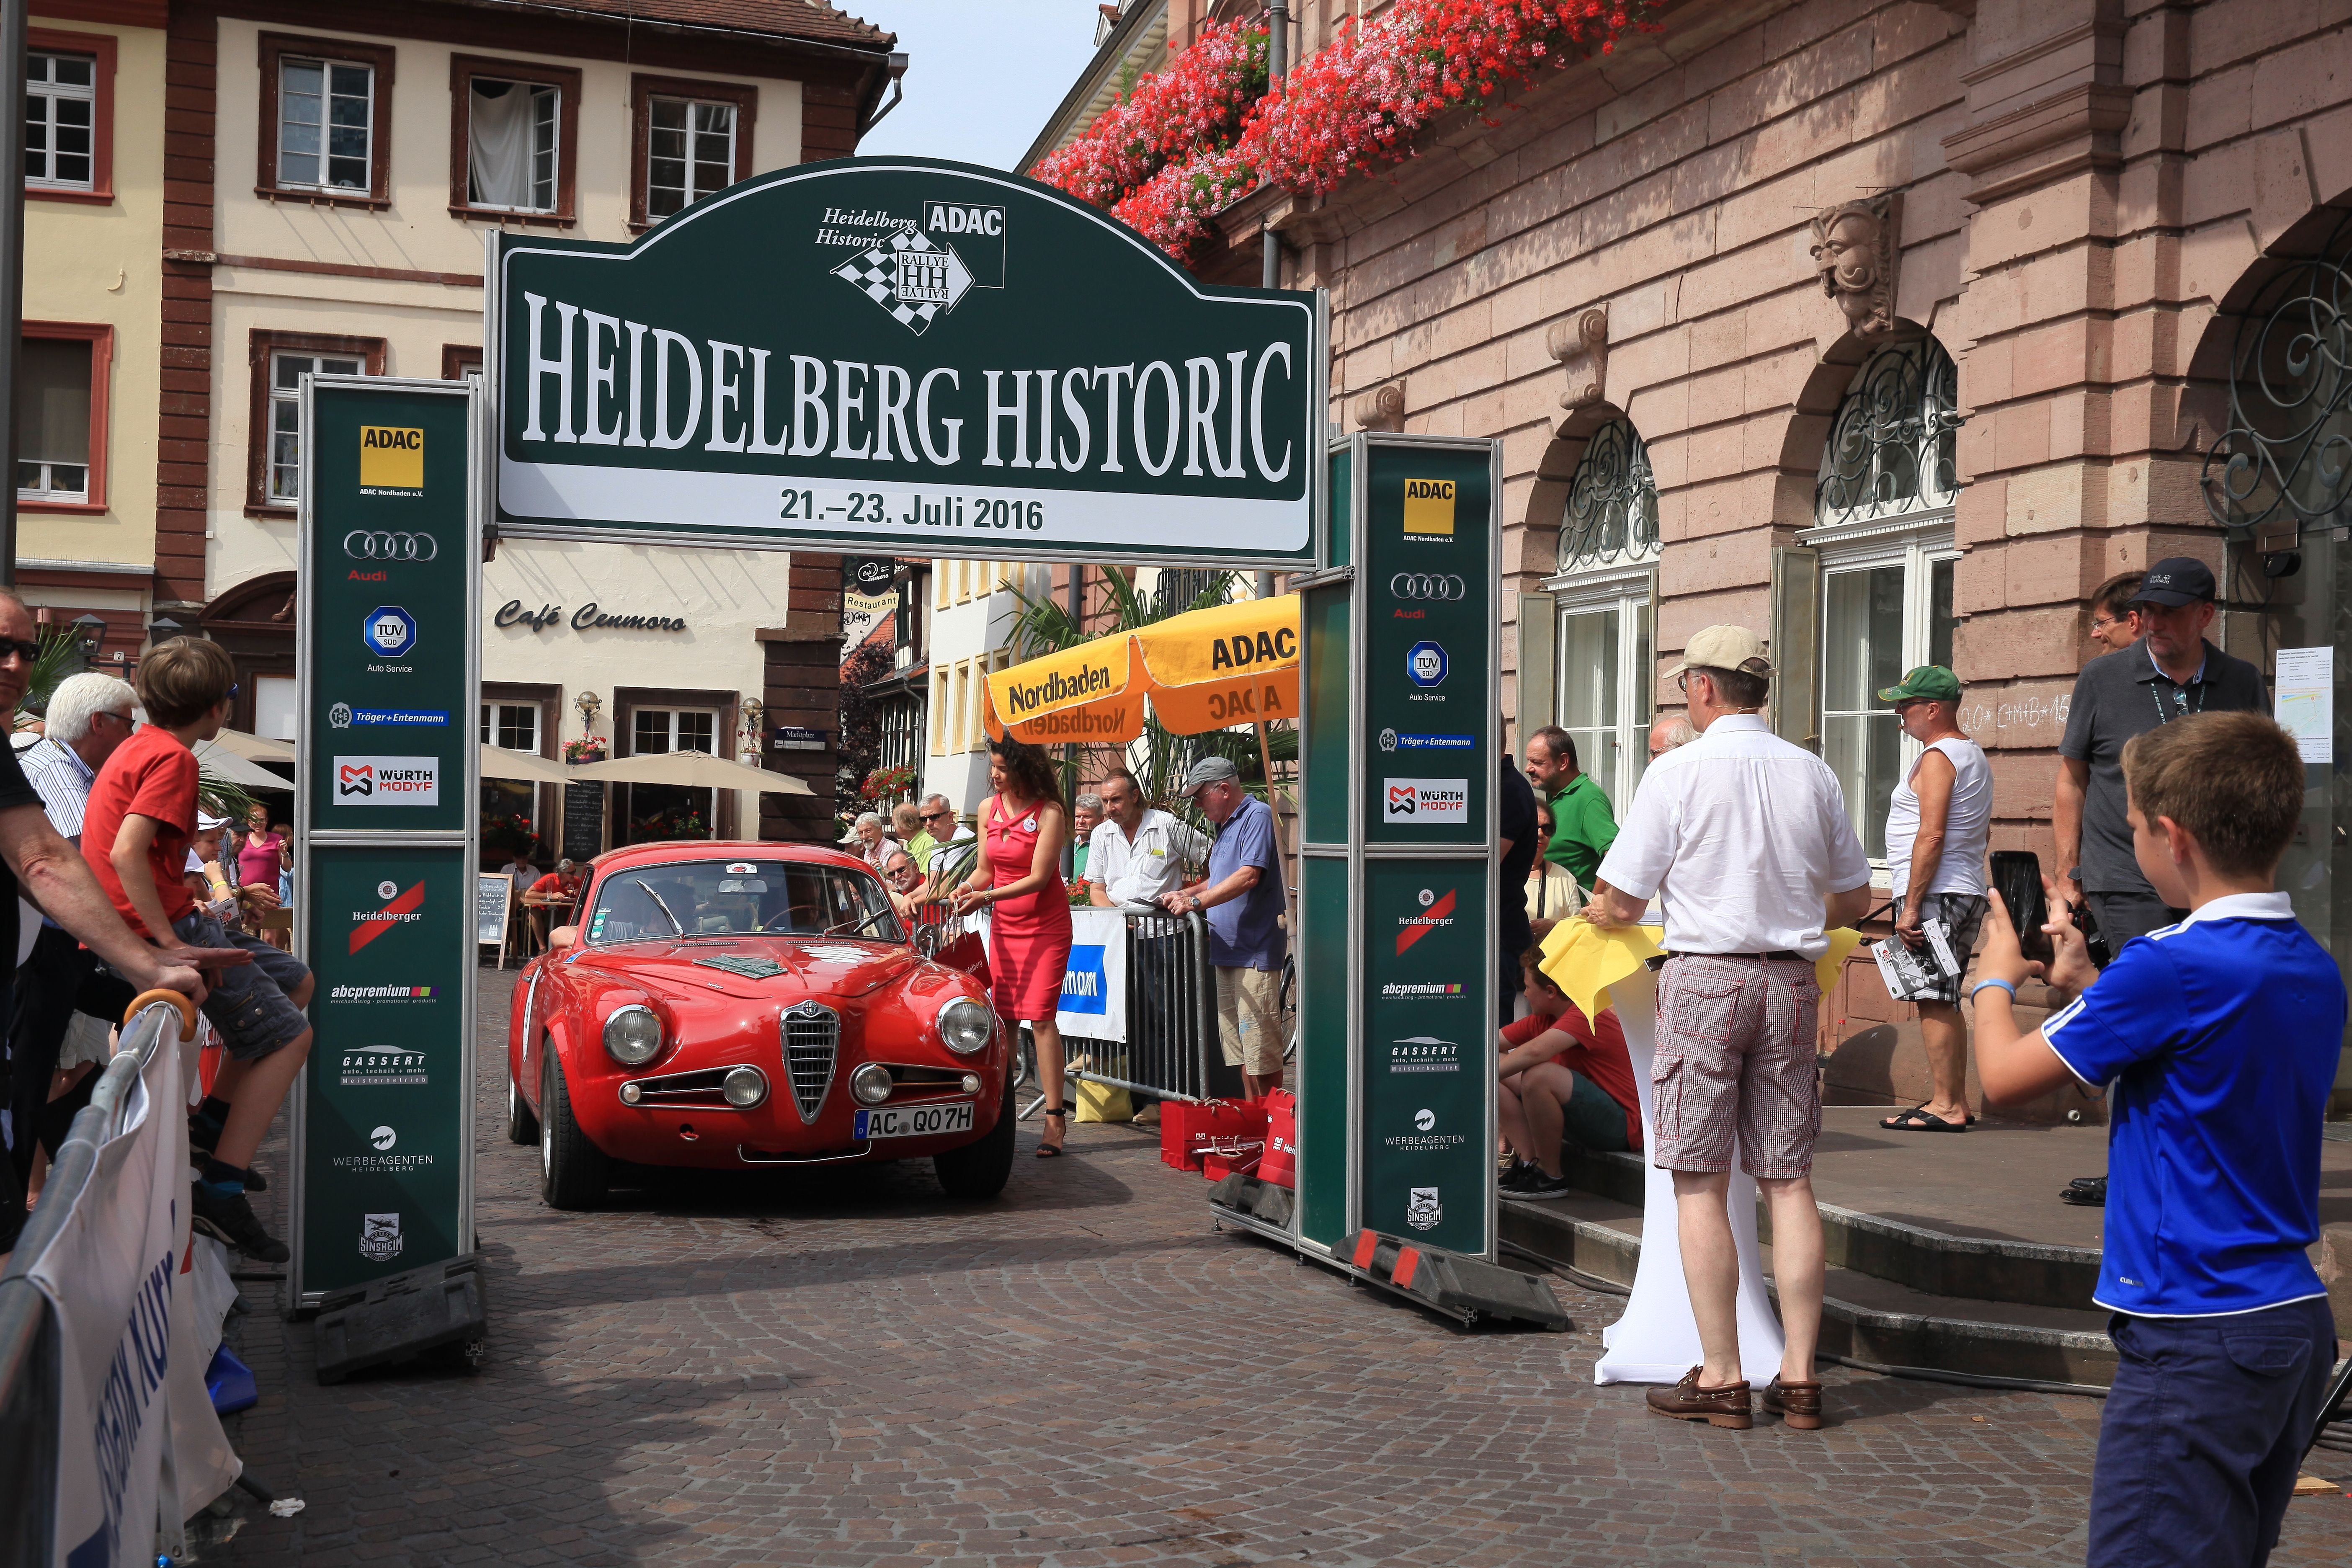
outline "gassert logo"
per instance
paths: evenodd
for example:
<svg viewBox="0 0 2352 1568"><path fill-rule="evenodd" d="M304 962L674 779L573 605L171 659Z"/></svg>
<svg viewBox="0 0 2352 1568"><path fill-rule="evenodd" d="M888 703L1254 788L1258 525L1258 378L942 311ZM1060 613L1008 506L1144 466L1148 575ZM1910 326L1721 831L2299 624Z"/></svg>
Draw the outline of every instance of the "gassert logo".
<svg viewBox="0 0 2352 1568"><path fill-rule="evenodd" d="M1458 1042L1421 1034L1391 1041L1389 1066L1390 1074L1458 1073L1461 1069L1461 1048Z"/></svg>
<svg viewBox="0 0 2352 1568"><path fill-rule="evenodd" d="M387 1044L346 1047L339 1054L338 1080L340 1088L421 1087L428 1083L426 1056L420 1050Z"/></svg>

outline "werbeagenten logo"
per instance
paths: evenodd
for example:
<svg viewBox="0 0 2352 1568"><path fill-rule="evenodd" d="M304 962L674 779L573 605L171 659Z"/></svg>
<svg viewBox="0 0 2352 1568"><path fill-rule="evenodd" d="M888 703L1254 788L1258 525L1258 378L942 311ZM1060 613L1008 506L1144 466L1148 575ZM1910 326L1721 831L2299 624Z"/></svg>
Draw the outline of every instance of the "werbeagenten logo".
<svg viewBox="0 0 2352 1568"><path fill-rule="evenodd" d="M424 432L419 428L363 426L360 427L360 484L362 494L384 492L415 493L422 490L424 468Z"/></svg>

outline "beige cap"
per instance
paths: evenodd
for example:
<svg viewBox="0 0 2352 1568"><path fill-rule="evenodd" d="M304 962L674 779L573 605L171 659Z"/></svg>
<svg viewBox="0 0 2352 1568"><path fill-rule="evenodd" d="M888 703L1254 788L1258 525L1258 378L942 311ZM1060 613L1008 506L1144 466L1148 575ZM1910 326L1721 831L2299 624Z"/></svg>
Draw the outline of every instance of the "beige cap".
<svg viewBox="0 0 2352 1568"><path fill-rule="evenodd" d="M1688 640L1683 661L1665 673L1671 679L1696 667L1737 670L1767 678L1774 672L1765 655L1765 643L1751 631L1739 626L1719 625L1704 627Z"/></svg>

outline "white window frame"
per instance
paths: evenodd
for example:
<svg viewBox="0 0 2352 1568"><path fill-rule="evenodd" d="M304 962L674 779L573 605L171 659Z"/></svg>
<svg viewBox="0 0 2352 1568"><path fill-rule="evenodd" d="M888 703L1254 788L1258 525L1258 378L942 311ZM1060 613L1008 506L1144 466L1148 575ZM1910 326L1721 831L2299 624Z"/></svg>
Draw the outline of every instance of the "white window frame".
<svg viewBox="0 0 2352 1568"><path fill-rule="evenodd" d="M1816 649L1815 692L1824 753L1832 718L1853 715L1857 710L1831 708L1828 689L1831 584L1835 575L1896 566L1905 572L1901 668L1906 671L1929 661L1934 631L1930 624L1934 565L1943 562L1957 562L1962 553L1956 542L1956 505L1944 504L1896 518L1812 528L1799 531L1796 542L1818 551L1820 568L1818 607L1821 646ZM1906 734L1898 742L1897 780L1907 777L1922 752L1920 745ZM1891 886L1885 855L1872 857L1874 886L1884 889ZM1892 715L1892 708L1873 706L1861 713ZM1868 824L1857 823L1858 835L1868 842Z"/></svg>
<svg viewBox="0 0 2352 1568"><path fill-rule="evenodd" d="M541 751L542 708L539 703L488 700L480 703L479 740L481 744L536 755ZM507 747L497 739L505 723L504 715L509 710L528 714L530 721L529 744Z"/></svg>
<svg viewBox="0 0 2352 1568"><path fill-rule="evenodd" d="M1647 731L1654 718L1656 668L1654 618L1649 651L1644 655L1641 632L1643 618L1654 609L1656 563L1653 557L1547 579L1543 585L1553 596L1555 660L1552 712L1545 721L1579 732L1563 722L1562 704L1570 688L1568 620L1575 615L1618 612L1617 758L1609 777L1594 771L1580 745L1580 765L1593 775L1609 797L1613 814L1622 821L1647 764Z"/></svg>
<svg viewBox="0 0 2352 1568"><path fill-rule="evenodd" d="M97 57L66 49L37 48L28 51L26 109L29 123L35 106L41 105L47 145L40 151L46 167L54 172L58 153L56 142L59 124L56 106L60 102L79 102L88 106L88 116L81 129L89 142L82 156L89 165L90 175L80 180L26 174L24 183L26 189L84 192L96 191L97 154L97 77L100 66ZM62 83L32 76L35 63L59 58L87 61L92 79L88 85Z"/></svg>
<svg viewBox="0 0 2352 1568"><path fill-rule="evenodd" d="M655 211L655 192L680 187L657 186L654 179L655 138L660 132L656 120L665 105L680 105L686 110L683 154L684 178L680 211L734 182L737 161L737 139L740 132L740 107L732 101L655 94L647 100L645 180L646 222L655 224L674 214ZM727 177L723 184L705 190L696 186L694 172L701 161L696 157L696 138L717 133L696 130L694 122L698 110L723 110L727 120L723 164Z"/></svg>
<svg viewBox="0 0 2352 1568"><path fill-rule="evenodd" d="M311 374L364 374L368 359L363 355L341 355L310 350L273 348L268 351L268 397L265 411L268 424L263 432L264 496L268 504L298 505L300 462L299 430L299 370L294 386L281 386L278 373L281 361L301 361ZM281 465L277 455L281 407L293 415L295 440L292 461ZM326 370L324 361L349 362L349 369ZM281 467L289 477L288 489L279 489Z"/></svg>
<svg viewBox="0 0 2352 1568"><path fill-rule="evenodd" d="M334 195L370 196L373 194L376 81L374 63L337 58L331 55L309 56L289 54L279 57L276 126L270 130L276 140L275 188ZM338 184L331 178L333 159L352 155L332 153L330 145L333 128L332 105L336 96L332 74L338 68L365 72L367 88L361 97L367 109L364 152L361 155L365 175L358 185ZM310 157L315 154L288 149L286 139L289 99L286 74L291 68L315 67L321 70L317 179L310 182L289 177L288 159Z"/></svg>

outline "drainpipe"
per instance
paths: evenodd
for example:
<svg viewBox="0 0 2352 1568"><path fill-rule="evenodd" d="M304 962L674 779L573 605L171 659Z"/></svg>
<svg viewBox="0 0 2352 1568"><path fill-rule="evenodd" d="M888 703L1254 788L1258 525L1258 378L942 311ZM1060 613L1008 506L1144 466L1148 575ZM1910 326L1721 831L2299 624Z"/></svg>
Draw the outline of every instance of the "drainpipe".
<svg viewBox="0 0 2352 1568"><path fill-rule="evenodd" d="M26 26L30 0L0 0L0 171L5 171L5 191L0 191L0 481L5 484L5 499L0 500L0 586L15 587L17 548L17 405L16 396L21 334L24 217L24 185ZM105 461L104 453L90 453L93 467Z"/></svg>
<svg viewBox="0 0 2352 1568"><path fill-rule="evenodd" d="M1287 68L1287 8L1282 0L1269 0L1265 13L1269 29L1268 56L1269 90L1279 90ZM1263 232L1262 287L1277 289L1281 283L1281 243L1276 231L1269 226Z"/></svg>

